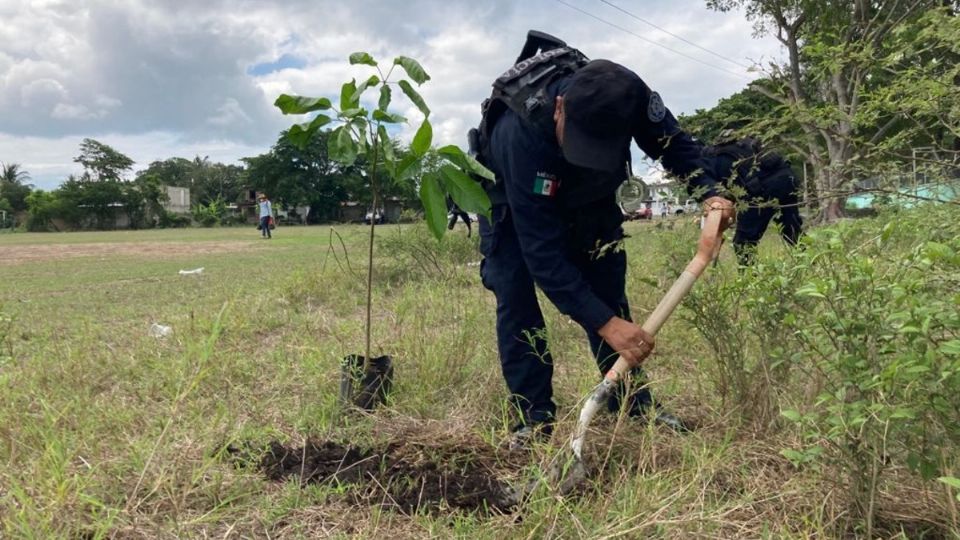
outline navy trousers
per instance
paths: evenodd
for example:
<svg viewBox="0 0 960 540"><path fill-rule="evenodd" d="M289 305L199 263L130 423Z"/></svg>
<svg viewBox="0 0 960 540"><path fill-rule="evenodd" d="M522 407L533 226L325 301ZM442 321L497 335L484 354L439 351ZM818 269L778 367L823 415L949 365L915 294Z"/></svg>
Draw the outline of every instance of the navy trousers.
<svg viewBox="0 0 960 540"><path fill-rule="evenodd" d="M745 266L751 265L755 257L757 246L768 227L771 220L775 220L780 227L781 236L788 245L796 245L802 230L802 219L794 199L786 204L794 204L779 209L771 207L751 207L738 214L733 245L740 265Z"/></svg>
<svg viewBox="0 0 960 540"><path fill-rule="evenodd" d="M556 409L552 389L553 359L549 350L543 317L536 295L534 281L527 268L507 206L495 206L492 213L493 223L481 216L479 222L483 259L480 272L484 286L495 294L497 302L497 318L496 327L501 367L510 394L510 403L518 413L523 424L550 423L554 418ZM577 253L572 256L594 293L624 319L630 320L630 313L625 291L626 255L622 250L608 250L601 256L595 257L588 253ZM593 329L584 329L602 377L612 366L618 356ZM644 384L642 371L636 368L633 379L635 389L630 397L629 406L631 414L641 414L652 402L651 394ZM618 411L624 392L622 388L608 403L610 411Z"/></svg>

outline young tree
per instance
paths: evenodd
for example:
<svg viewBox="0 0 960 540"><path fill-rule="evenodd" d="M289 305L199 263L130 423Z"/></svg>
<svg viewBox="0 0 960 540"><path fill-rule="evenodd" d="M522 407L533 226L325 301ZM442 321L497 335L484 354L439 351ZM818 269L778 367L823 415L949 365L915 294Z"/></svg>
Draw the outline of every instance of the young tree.
<svg viewBox="0 0 960 540"><path fill-rule="evenodd" d="M349 56L350 64L370 66L377 73L358 83L355 79L343 84L337 105L330 98L280 95L274 104L285 114L301 114L316 113L311 121L290 127L287 136L294 145L302 147L324 127L332 123L341 124L327 133L329 155L343 167L350 167L360 162L365 166L360 172L369 188L372 208L379 209L383 191L382 174L396 183L407 182L419 171L419 165L430 149L433 135L429 107L411 83L420 86L431 78L415 59L402 56L395 58L386 73L369 53L358 52ZM480 185L469 176L473 174L493 180L493 174L456 146L450 145L437 150L449 163L440 167L438 174L422 176L419 190L430 229L438 239L446 232L446 193L450 194L456 203L466 211L489 214L491 203ZM392 101L394 88L399 88L407 98L424 116L410 146L410 153L402 157L395 152L395 145L388 131L388 126L405 123L405 118L389 110ZM370 370L371 350L371 321L375 220L371 220L368 248L365 349L366 369ZM363 94L370 89L377 89L377 101L368 105L362 102ZM398 65L406 76L391 80ZM376 105L372 112L366 108L371 105Z"/></svg>

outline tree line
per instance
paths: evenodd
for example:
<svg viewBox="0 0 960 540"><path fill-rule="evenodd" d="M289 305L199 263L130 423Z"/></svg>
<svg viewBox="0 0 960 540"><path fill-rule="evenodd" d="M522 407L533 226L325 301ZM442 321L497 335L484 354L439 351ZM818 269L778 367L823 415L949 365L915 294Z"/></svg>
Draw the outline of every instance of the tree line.
<svg viewBox="0 0 960 540"><path fill-rule="evenodd" d="M236 219L229 214L226 206L248 200L248 191L267 193L277 207L284 208L309 207L308 223L338 220L341 203L350 201L370 206L369 183L362 160L346 167L331 159L327 153L328 133L319 131L304 147L292 145L284 130L267 153L241 159L241 165L217 163L200 156L190 159L174 157L154 162L133 174L134 160L108 145L93 139L84 139L74 160L84 168L81 174L68 176L58 188L48 191L33 188L28 172L19 163L0 163L0 217L3 227L19 226L34 231L89 228L110 229L116 226L118 215L123 212L131 228L185 226L193 220L205 225L228 223ZM398 200L407 208L420 209L416 183L392 183L383 178L380 182L383 196ZM173 215L163 208L168 199L164 186L184 187L190 190L191 216ZM399 155L409 152L408 148L398 146L393 150ZM436 159L426 159L424 169L436 163Z"/></svg>

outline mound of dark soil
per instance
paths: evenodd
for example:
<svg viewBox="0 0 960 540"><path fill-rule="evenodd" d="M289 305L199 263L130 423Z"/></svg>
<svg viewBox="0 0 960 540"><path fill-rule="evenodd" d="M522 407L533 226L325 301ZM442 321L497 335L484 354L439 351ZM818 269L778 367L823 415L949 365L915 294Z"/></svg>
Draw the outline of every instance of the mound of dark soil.
<svg viewBox="0 0 960 540"><path fill-rule="evenodd" d="M274 440L259 460L258 468L269 479L275 481L296 477L303 485L328 482L355 485L349 493L358 502L394 507L406 512L411 512L421 508L450 508L468 510L507 510L509 488L498 480L494 471L479 455L466 453L454 454L449 450L392 444L380 449L369 449L346 445L330 441L308 441L304 447L288 447ZM231 453L237 455L237 450L227 449Z"/></svg>

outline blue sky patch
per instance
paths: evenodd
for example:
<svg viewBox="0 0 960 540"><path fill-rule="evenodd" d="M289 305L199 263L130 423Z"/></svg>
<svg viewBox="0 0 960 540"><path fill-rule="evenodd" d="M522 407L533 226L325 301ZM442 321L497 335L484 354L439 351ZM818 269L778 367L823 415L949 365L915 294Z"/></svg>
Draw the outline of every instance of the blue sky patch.
<svg viewBox="0 0 960 540"><path fill-rule="evenodd" d="M284 54L274 61L256 64L251 66L246 70L248 74L254 76L261 76L285 69L300 69L306 66L306 60L290 54Z"/></svg>

